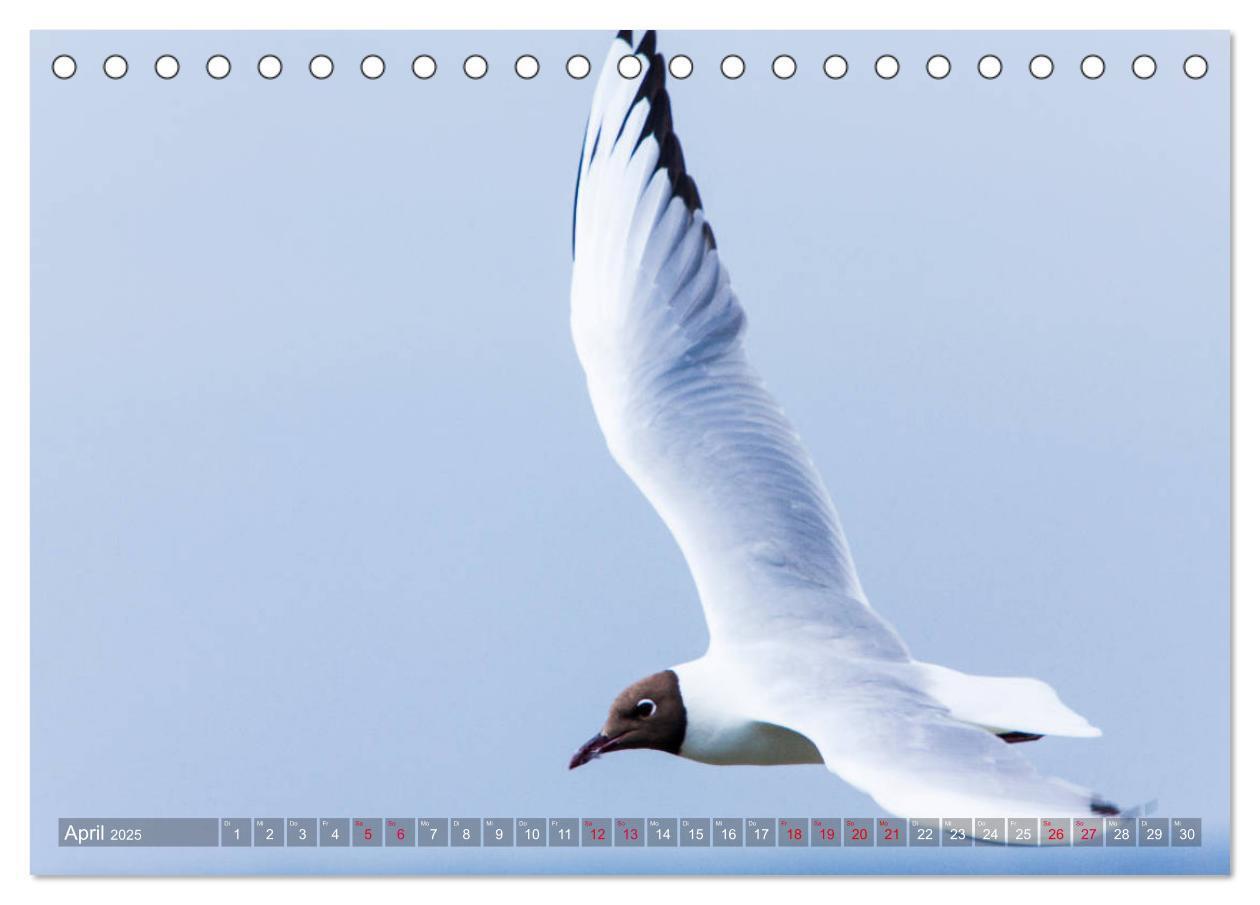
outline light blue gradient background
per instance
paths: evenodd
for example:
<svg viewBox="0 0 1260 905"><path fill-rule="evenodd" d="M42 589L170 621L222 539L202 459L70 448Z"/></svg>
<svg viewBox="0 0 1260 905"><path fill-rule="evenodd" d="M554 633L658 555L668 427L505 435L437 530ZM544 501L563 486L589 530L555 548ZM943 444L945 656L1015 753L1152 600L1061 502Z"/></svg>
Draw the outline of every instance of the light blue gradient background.
<svg viewBox="0 0 1260 905"><path fill-rule="evenodd" d="M1223 32L662 33L661 49L695 59L695 76L672 86L677 128L749 321L750 352L805 439L843 516L866 590L919 657L977 673L1038 675L1106 732L1100 740L1046 740L1023 750L1042 767L1132 804L1158 797L1160 815L1204 817L1206 847L1186 850L71 850L54 846L57 816L856 816L876 813L874 803L819 768L714 768L638 751L567 772L569 753L599 726L611 696L633 678L703 653L706 632L684 561L661 522L605 452L568 334L570 211L576 160L593 85L562 74L569 53L603 60L608 33L35 33L32 38L32 869L39 873L400 872L1217 872L1229 869L1229 36ZM744 54L749 73L732 83L716 72L724 52ZM285 59L282 78L263 82L253 64L266 51ZM922 62L938 51L955 60L947 81L929 80ZM99 68L112 51L132 60L127 78L111 83ZM974 61L992 51L1007 63L998 81L978 78ZM381 53L390 68L376 83L357 73L364 53ZM542 74L523 83L510 66L526 50L540 57ZM438 77L422 83L408 69L420 51L439 59ZM798 77L780 83L768 68L780 51L797 57ZM1106 77L1089 83L1076 66L1091 51L1107 58ZM305 61L322 51L338 64L326 83L309 77ZM79 59L79 75L60 83L48 65L62 51ZM151 61L169 51L184 64L175 81L157 79ZM820 61L834 51L851 61L845 80L825 80ZM881 52L901 58L901 76L884 83L871 70ZM1209 76L1194 83L1179 68L1191 51L1210 59ZM1051 54L1058 70L1044 83L1026 72L1033 53ZM491 62L480 83L458 73L471 51ZM1127 70L1140 51L1160 61L1149 83ZM204 75L210 53L233 58L227 81Z"/></svg>

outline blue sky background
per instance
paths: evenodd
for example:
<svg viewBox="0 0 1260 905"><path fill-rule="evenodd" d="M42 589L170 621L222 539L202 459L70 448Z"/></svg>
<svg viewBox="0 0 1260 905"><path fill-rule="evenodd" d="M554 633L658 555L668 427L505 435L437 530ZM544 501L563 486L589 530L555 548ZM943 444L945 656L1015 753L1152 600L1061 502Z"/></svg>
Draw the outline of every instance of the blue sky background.
<svg viewBox="0 0 1260 905"><path fill-rule="evenodd" d="M32 868L38 872L1102 872L1227 870L1229 809L1229 36L1222 32L662 33L663 52L690 54L697 72L672 88L676 125L749 323L750 352L804 437L840 509L868 595L920 658L978 673L1040 676L1106 733L1098 740L1046 740L1024 749L1040 766L1129 804L1158 798L1160 815L1204 817L1202 850L68 850L54 846L57 816L859 816L877 813L871 801L818 768L714 768L638 751L567 772L568 755L601 724L609 699L633 678L702 654L706 632L684 561L661 522L605 453L568 334L569 228L575 164L594 81L567 78L562 61L576 51L602 62L611 36L601 33L35 32L32 38ZM735 83L717 74L724 53L743 53L749 72ZM527 83L510 70L520 52L538 55L543 72ZM286 62L280 79L263 82L253 62L270 51ZM491 62L485 80L464 79L459 61L477 51ZM106 80L99 65L113 51L132 61L125 80ZM421 51L438 58L438 77L421 83L408 68ZM63 51L80 61L74 80L54 80L48 64ZM922 67L938 51L954 59L951 77L935 83ZM169 83L152 74L159 53L178 55L184 69ZM1155 79L1139 82L1127 67L1143 51L1160 62ZM1091 83L1076 68L1086 52L1104 56L1108 73ZM838 51L851 63L843 81L823 78L821 59ZM885 83L871 69L882 52L899 56L902 74ZM1210 60L1206 79L1185 79L1179 64L1192 51ZM305 69L313 53L334 57L335 75L319 83ZM982 53L1001 55L1006 71L989 83L974 68ZM785 51L799 62L795 79L775 80L769 60ZM389 66L376 82L359 76L358 59L372 51ZM1054 57L1055 75L1039 83L1026 70L1033 53ZM226 81L204 75L212 52L234 61Z"/></svg>

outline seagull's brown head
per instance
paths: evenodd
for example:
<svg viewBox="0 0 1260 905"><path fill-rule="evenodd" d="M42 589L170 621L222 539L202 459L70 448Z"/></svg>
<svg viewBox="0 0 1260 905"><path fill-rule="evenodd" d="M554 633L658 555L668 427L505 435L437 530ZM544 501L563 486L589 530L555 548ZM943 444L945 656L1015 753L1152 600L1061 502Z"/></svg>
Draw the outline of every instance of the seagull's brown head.
<svg viewBox="0 0 1260 905"><path fill-rule="evenodd" d="M620 693L612 703L607 719L599 733L585 743L572 757L569 766L572 770L608 752L627 749L646 748L677 754L681 748L686 730L686 712L682 699L677 676L672 670L665 670L635 682Z"/></svg>

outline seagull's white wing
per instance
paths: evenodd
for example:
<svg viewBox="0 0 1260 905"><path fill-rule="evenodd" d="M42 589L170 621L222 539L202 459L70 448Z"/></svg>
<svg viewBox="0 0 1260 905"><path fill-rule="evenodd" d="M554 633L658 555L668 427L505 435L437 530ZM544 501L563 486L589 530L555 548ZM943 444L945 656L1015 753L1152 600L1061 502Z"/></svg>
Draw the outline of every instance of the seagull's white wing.
<svg viewBox="0 0 1260 905"><path fill-rule="evenodd" d="M854 656L906 659L905 649L893 630L871 609L862 592L835 509L795 431L748 362L743 346L744 312L734 296L672 126L663 57L655 53L651 32L636 51L643 71L633 79L618 73L619 58L636 53L627 32L617 38L599 79L580 162L575 202L572 330L598 420L613 456L653 504L682 548L700 593L713 645L775 633L842 640Z"/></svg>

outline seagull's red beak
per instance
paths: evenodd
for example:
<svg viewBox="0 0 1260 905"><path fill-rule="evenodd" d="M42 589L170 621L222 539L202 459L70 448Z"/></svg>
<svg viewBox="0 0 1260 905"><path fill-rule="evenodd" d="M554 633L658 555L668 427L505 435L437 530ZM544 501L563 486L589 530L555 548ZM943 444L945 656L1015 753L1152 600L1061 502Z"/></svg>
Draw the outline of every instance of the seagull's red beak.
<svg viewBox="0 0 1260 905"><path fill-rule="evenodd" d="M583 744L570 760L569 769L574 769L595 759L601 755L618 749L622 735L609 737L601 733L596 735Z"/></svg>

